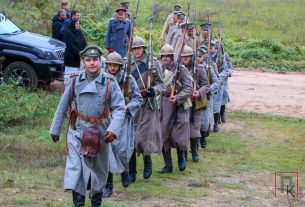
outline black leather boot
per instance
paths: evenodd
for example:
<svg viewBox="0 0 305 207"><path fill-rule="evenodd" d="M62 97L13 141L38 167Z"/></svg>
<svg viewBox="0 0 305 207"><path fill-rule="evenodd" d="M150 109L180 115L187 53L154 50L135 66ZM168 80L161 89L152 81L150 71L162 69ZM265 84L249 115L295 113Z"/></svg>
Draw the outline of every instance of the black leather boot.
<svg viewBox="0 0 305 207"><path fill-rule="evenodd" d="M190 141L190 145L191 149L192 159L194 162L198 162L199 161L198 146L198 138L195 139L191 138Z"/></svg>
<svg viewBox="0 0 305 207"><path fill-rule="evenodd" d="M72 191L73 202L75 207L83 207L85 204L85 196L82 195L74 191Z"/></svg>
<svg viewBox="0 0 305 207"><path fill-rule="evenodd" d="M145 155L147 156L143 156L144 166L143 176L146 180L147 179L152 175L152 160L150 155Z"/></svg>
<svg viewBox="0 0 305 207"><path fill-rule="evenodd" d="M170 148L169 150L165 152L164 149L162 149L162 153L165 165L163 168L158 171L159 174L172 173L173 169L172 165L171 150Z"/></svg>
<svg viewBox="0 0 305 207"><path fill-rule="evenodd" d="M222 123L226 123L225 110L225 105L221 105L220 116L221 121Z"/></svg>
<svg viewBox="0 0 305 207"><path fill-rule="evenodd" d="M215 132L215 133L219 132L218 120L219 118L219 113L214 113L214 121L213 132Z"/></svg>
<svg viewBox="0 0 305 207"><path fill-rule="evenodd" d="M122 186L124 187L128 187L129 185L129 180L130 180L129 176L129 172L127 171L125 171L121 173L121 178Z"/></svg>
<svg viewBox="0 0 305 207"><path fill-rule="evenodd" d="M105 197L110 197L113 193L113 175L110 171L108 174L108 176L105 188L102 196Z"/></svg>
<svg viewBox="0 0 305 207"><path fill-rule="evenodd" d="M207 131L206 130L205 137L209 137L211 129L211 126L210 123Z"/></svg>
<svg viewBox="0 0 305 207"><path fill-rule="evenodd" d="M102 202L102 193L98 193L94 194L91 198L91 206L94 207L100 207Z"/></svg>
<svg viewBox="0 0 305 207"><path fill-rule="evenodd" d="M185 151L181 150L177 149L178 161L178 167L180 171L184 171L185 169L187 164L185 159L184 152Z"/></svg>
<svg viewBox="0 0 305 207"><path fill-rule="evenodd" d="M207 132L203 131L202 130L200 140L200 144L201 148L206 148L206 143L207 145L206 138L206 133Z"/></svg>
<svg viewBox="0 0 305 207"><path fill-rule="evenodd" d="M133 152L133 153L130 160L129 165L129 178L130 180L128 181L132 182L135 182L136 180L136 173L137 175L136 166L136 152Z"/></svg>

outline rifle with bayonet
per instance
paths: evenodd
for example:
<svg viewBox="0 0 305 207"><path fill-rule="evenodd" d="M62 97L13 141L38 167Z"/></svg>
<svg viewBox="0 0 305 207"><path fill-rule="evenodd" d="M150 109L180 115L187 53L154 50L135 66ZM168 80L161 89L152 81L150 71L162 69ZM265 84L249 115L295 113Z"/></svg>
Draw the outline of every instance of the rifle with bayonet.
<svg viewBox="0 0 305 207"><path fill-rule="evenodd" d="M128 78L131 72L131 62L132 56L131 52L132 48L133 38L135 24L135 20L136 20L138 14L139 0L138 0L137 5L135 12L135 14L132 19L131 24L131 30L129 39L127 52L126 56L126 60L124 68L123 84L123 95L126 96L127 96L128 92L129 82L129 78Z"/></svg>
<svg viewBox="0 0 305 207"><path fill-rule="evenodd" d="M210 49L211 35L211 26L210 13L208 13L208 24L209 22L208 27L208 53L206 61L206 65L207 73L209 80L210 86L213 82L211 67L211 60L212 58Z"/></svg>
<svg viewBox="0 0 305 207"><path fill-rule="evenodd" d="M223 28L220 27L220 23L219 21L217 22L218 36L219 38L217 54L217 64L218 72L221 72L221 69L223 65L224 52L222 40Z"/></svg>
<svg viewBox="0 0 305 207"><path fill-rule="evenodd" d="M194 45L193 50L194 54L193 55L193 59L192 63L193 63L192 67L193 85L193 91L194 93L197 89L197 80L196 76L197 68L197 41L195 41L193 47ZM196 106L196 100L195 102L196 97L192 97L192 104L190 118L191 123L194 123ZM197 22L196 5L196 0L195 3L195 7L193 15L194 17L194 22L195 26L194 31L195 29L195 34L197 34Z"/></svg>

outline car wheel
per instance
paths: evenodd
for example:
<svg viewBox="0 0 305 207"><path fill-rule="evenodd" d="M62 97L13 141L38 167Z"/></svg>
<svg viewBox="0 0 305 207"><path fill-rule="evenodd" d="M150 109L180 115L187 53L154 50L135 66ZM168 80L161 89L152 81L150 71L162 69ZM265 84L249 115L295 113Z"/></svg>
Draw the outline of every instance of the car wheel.
<svg viewBox="0 0 305 207"><path fill-rule="evenodd" d="M36 73L32 66L24 62L21 62L17 61L19 62L14 62L8 65L5 70L3 74L4 83L5 82L9 82L10 79L17 82L18 85L23 87L32 88L36 88L38 84L37 74Z"/></svg>

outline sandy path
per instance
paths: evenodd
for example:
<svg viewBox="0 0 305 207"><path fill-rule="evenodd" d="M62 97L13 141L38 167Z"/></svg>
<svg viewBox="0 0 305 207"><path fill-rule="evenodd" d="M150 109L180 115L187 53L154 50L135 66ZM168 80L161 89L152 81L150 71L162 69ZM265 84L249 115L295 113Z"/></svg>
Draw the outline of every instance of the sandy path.
<svg viewBox="0 0 305 207"><path fill-rule="evenodd" d="M249 112L266 113L287 116L301 118L305 118L305 73L275 73L259 71L254 71L236 70L233 75L229 80L230 95L231 101L227 106L229 110L238 111Z"/></svg>

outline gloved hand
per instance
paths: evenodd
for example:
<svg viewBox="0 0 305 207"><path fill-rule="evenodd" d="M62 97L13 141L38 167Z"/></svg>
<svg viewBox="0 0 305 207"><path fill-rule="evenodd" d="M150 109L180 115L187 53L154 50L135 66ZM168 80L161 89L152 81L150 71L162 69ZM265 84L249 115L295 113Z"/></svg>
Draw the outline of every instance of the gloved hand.
<svg viewBox="0 0 305 207"><path fill-rule="evenodd" d="M114 51L114 49L113 48L109 48L108 50L107 48L108 53L113 53Z"/></svg>
<svg viewBox="0 0 305 207"><path fill-rule="evenodd" d="M113 133L109 131L108 132L107 130L106 135L105 143L111 143L112 142L116 139L116 135Z"/></svg>
<svg viewBox="0 0 305 207"><path fill-rule="evenodd" d="M150 87L152 88L148 88L146 94L147 97L154 97L155 96L155 92L154 88Z"/></svg>
<svg viewBox="0 0 305 207"><path fill-rule="evenodd" d="M57 135L51 134L52 141L55 143L57 143L59 140L59 136Z"/></svg>

